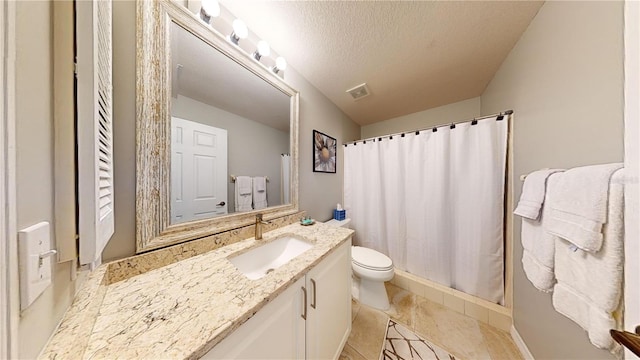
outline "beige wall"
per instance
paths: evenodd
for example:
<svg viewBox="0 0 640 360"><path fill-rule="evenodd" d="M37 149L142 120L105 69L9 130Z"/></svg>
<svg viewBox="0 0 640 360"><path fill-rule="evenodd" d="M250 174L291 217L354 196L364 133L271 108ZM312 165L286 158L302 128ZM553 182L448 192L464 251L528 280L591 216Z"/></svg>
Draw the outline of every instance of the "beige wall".
<svg viewBox="0 0 640 360"><path fill-rule="evenodd" d="M135 33L136 10L135 1L113 1L113 79L114 143L114 191L115 233L103 252L103 260L107 261L128 256L135 254L135 189L136 185L135 176L135 118L136 114L135 99L135 84L136 80L135 61L136 38Z"/></svg>
<svg viewBox="0 0 640 360"><path fill-rule="evenodd" d="M48 221L52 226L52 238L54 234L54 196L53 155L54 151L53 106L53 6L51 2L16 2L16 40L17 44L16 65L16 156L17 172L16 176L17 194L17 227L21 229L41 221ZM19 320L18 347L18 356L23 359L36 357L70 304L74 293L74 284L71 280L71 261L54 265L52 285L28 308L22 312Z"/></svg>
<svg viewBox="0 0 640 360"><path fill-rule="evenodd" d="M414 113L367 125L361 127L361 138L363 139L382 135L427 128L451 122L461 121L471 119L480 115L481 106L480 101L480 97L476 97L458 102Z"/></svg>
<svg viewBox="0 0 640 360"><path fill-rule="evenodd" d="M300 158L299 167L300 184L299 189L299 205L301 210L306 210L308 215L321 221L329 220L333 215L332 211L338 202L342 203L343 169L343 143L358 139L360 135L360 126L355 123L306 80L292 69L286 68L285 80L300 92L300 113L299 154ZM338 144L337 149L337 168L335 174L313 172L312 133L314 129L336 138Z"/></svg>
<svg viewBox="0 0 640 360"><path fill-rule="evenodd" d="M106 261L133 255L135 251L135 1L115 1L113 5L114 17L114 120L115 160L115 234L103 253L103 257ZM312 173L312 130L316 129L336 138L339 143L359 138L360 128L314 87L289 67L285 73L285 80L300 93L300 209L307 211L309 216L322 220L330 218L336 203L342 201L342 146L338 152L338 167L337 174Z"/></svg>
<svg viewBox="0 0 640 360"><path fill-rule="evenodd" d="M623 10L622 2L547 2L541 9L499 70L481 97L482 113L487 114L510 108L514 109L514 170L516 178L539 168L564 168L608 162L620 162L623 158L623 131L622 102L623 74L622 70ZM554 311L550 295L537 291L525 277L520 260L522 255L520 236L520 220L516 219L514 226L514 316L515 326L536 359L593 359L612 358L607 351L597 349L589 343L586 333L570 320ZM515 196L519 199L522 183L515 181Z"/></svg>

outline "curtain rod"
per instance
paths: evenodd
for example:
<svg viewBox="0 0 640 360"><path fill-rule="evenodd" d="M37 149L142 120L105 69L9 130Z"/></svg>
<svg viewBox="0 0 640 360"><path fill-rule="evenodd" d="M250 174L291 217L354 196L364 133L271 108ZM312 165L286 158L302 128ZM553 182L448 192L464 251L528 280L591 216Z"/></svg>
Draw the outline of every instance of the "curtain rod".
<svg viewBox="0 0 640 360"><path fill-rule="evenodd" d="M455 127L455 125L468 122L476 122L476 121L494 117L498 117L513 114L513 110L506 110L499 113L494 114L456 122L441 125L432 127L409 131L400 132L396 133L379 136L372 137L344 143L343 144L345 147L350 144L355 144L358 142L365 142L371 140L380 139L386 137L392 138L394 136L404 136L404 134L413 133L418 133L424 131L431 130L446 126ZM502 120L501 118L497 120Z"/></svg>

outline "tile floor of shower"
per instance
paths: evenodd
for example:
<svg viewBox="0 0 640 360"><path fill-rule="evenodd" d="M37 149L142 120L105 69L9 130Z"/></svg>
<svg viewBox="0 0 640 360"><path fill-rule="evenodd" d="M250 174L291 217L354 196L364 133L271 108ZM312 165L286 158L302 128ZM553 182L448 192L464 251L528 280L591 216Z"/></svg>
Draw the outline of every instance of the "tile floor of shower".
<svg viewBox="0 0 640 360"><path fill-rule="evenodd" d="M511 359L518 360L523 358L516 346L513 342L509 333L479 321L417 295L413 294L390 283L385 283L390 300L391 308L384 312L361 304L352 300L352 330L339 360L379 360L386 331L387 322L390 318L403 325L428 341L446 350L458 359L489 359L494 360Z"/></svg>

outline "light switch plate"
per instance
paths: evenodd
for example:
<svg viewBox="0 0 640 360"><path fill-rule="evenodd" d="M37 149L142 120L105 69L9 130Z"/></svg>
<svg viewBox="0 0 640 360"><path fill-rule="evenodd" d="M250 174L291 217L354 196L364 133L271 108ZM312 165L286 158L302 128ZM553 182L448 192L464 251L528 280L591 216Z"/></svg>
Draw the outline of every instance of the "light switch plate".
<svg viewBox="0 0 640 360"><path fill-rule="evenodd" d="M47 222L41 222L19 231L18 235L19 251L20 283L20 287L21 309L23 310L33 303L37 298L51 283L51 256L40 257L41 254L45 254L51 250L51 245L50 224Z"/></svg>

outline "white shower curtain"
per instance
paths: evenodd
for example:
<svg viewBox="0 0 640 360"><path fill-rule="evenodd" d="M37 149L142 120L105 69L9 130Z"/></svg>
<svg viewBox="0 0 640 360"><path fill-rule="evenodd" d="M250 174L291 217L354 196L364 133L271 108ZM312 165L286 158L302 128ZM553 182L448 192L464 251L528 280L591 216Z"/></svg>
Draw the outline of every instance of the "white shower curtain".
<svg viewBox="0 0 640 360"><path fill-rule="evenodd" d="M355 230L354 243L375 249L390 256L397 268L496 303L503 303L504 288L503 263L503 212L508 116L501 121L491 118L477 121L476 126L469 123L457 124L453 130L448 126L421 132L382 138L348 145L344 152L344 206Z"/></svg>
<svg viewBox="0 0 640 360"><path fill-rule="evenodd" d="M281 204L290 204L290 154L281 154Z"/></svg>

